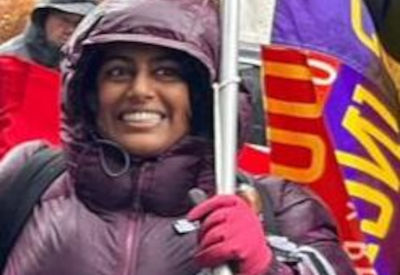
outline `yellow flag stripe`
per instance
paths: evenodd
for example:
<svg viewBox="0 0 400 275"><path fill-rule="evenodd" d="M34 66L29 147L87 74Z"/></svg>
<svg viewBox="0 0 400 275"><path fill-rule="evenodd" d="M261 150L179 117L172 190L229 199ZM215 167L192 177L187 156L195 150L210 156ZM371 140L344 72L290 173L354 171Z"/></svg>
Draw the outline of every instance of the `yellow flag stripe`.
<svg viewBox="0 0 400 275"><path fill-rule="evenodd" d="M303 65L291 64L279 62L264 62L264 64L265 74L269 76L282 77L282 78L298 80L309 81L311 81L312 77L312 75L308 67L307 67Z"/></svg>

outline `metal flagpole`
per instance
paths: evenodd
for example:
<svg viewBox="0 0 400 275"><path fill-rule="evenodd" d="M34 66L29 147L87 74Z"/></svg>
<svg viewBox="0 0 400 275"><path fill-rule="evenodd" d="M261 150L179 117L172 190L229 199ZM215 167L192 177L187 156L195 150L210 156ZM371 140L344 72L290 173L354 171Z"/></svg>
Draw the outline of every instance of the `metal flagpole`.
<svg viewBox="0 0 400 275"><path fill-rule="evenodd" d="M217 194L235 194L235 179L237 162L236 157L238 126L237 128L238 118L238 86L239 82L238 73L238 51L239 29L239 0L221 0L221 16L222 38L220 76L220 82L214 92L215 94L214 120L215 126L215 142ZM214 269L214 275L231 275L232 271L225 265Z"/></svg>

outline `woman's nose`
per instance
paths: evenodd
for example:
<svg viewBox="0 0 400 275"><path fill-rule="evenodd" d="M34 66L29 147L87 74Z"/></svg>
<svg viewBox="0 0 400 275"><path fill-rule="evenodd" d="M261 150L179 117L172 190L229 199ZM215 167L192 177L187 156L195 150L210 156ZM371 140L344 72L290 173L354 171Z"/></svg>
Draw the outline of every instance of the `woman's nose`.
<svg viewBox="0 0 400 275"><path fill-rule="evenodd" d="M154 96L153 85L151 78L148 74L143 72L139 72L133 79L131 87L128 94L130 97L137 98L150 98Z"/></svg>

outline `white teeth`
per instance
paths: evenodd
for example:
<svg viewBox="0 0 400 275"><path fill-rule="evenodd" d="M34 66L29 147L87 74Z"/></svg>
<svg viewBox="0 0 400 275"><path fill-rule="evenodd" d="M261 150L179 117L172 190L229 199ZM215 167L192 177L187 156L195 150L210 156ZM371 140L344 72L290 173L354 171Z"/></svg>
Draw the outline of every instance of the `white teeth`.
<svg viewBox="0 0 400 275"><path fill-rule="evenodd" d="M128 122L147 122L145 123L152 122L157 122L161 120L161 116L159 113L151 112L147 112L141 111L143 112L135 112L127 113L123 114L122 119L123 121Z"/></svg>

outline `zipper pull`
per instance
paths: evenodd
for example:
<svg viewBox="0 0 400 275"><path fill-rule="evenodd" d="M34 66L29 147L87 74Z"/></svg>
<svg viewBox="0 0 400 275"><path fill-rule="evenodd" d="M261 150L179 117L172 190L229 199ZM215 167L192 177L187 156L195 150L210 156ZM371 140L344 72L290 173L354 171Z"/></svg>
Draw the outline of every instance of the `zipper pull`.
<svg viewBox="0 0 400 275"><path fill-rule="evenodd" d="M191 222L184 218L182 219L176 220L173 224L174 231L179 235L187 234L188 233L199 229L200 225L199 221L197 221ZM206 194L202 189L198 188L192 188L188 193L188 195L193 205L197 205L199 204L207 199L207 195Z"/></svg>

